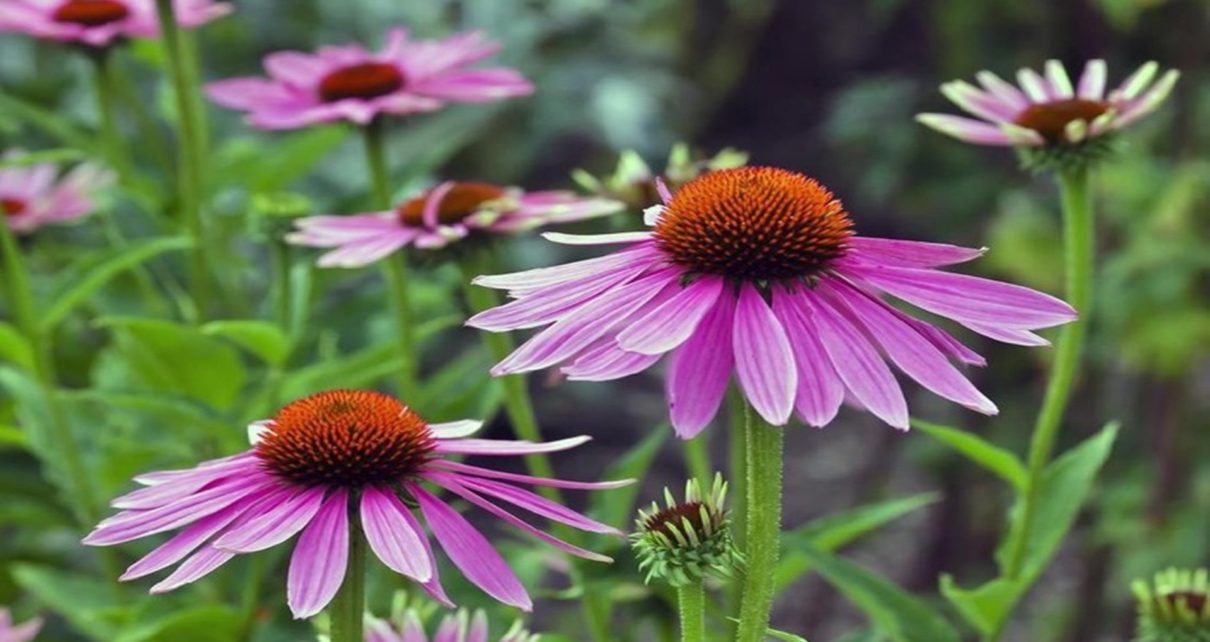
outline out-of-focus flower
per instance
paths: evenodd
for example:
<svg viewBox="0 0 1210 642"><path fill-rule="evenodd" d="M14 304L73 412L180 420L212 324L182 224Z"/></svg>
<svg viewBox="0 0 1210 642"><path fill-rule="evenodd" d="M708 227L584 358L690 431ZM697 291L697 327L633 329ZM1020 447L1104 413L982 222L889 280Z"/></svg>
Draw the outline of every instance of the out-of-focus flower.
<svg viewBox="0 0 1210 642"><path fill-rule="evenodd" d="M583 189L592 194L623 202L629 209L638 210L644 209L659 202L659 189L656 183L660 180L638 153L632 150L621 152L615 172L610 176L599 178L582 169L572 171L572 179ZM662 177L666 185L674 191L684 184L705 172L740 167L747 163L748 153L728 147L710 158L700 158L693 155L688 145L679 142L672 150Z"/></svg>
<svg viewBox="0 0 1210 642"><path fill-rule="evenodd" d="M445 616L432 638L427 637L422 620L414 610L408 610L397 626L381 619L373 618L369 620L366 633L366 642L538 642L539 636L529 634L518 621L501 638L490 638L487 618L483 611L476 611L472 619L464 609L456 615Z"/></svg>
<svg viewBox="0 0 1210 642"><path fill-rule="evenodd" d="M50 163L39 163L26 166L0 167L0 212L5 223L17 234L27 234L45 225L66 223L83 218L95 211L94 193L112 184L114 178L111 172L89 163L81 164L61 178L57 178L58 166ZM9 161L20 158L22 152L10 152L3 157Z"/></svg>
<svg viewBox="0 0 1210 642"><path fill-rule="evenodd" d="M600 198L582 198L565 191L526 192L518 188L475 182L451 182L444 183L408 199L394 211L380 212L347 216L320 216L295 219L296 231L286 238L292 244L333 249L318 260L321 267L362 267L406 246L427 250L444 248L452 243L482 236L516 233L547 225L564 223L612 214L622 209L621 203Z"/></svg>
<svg viewBox="0 0 1210 642"><path fill-rule="evenodd" d="M610 380L641 372L668 353L667 394L672 423L680 437L689 438L701 431L716 414L733 372L747 400L768 423L784 425L795 410L804 421L817 427L829 423L845 400L900 429L908 428L908 403L886 360L936 394L984 414L995 414L996 408L950 361L983 366L984 360L946 332L883 301L882 295L891 295L996 340L1027 346L1047 343L1031 330L1067 323L1077 315L1064 301L1023 287L936 269L978 258L984 250L931 243L858 237L841 202L825 187L807 176L777 168L749 167L708 173L694 180L646 213L652 231L586 236L547 233L551 241L581 245L622 244L626 248L600 258L512 274L478 277L476 284L509 291L516 300L472 317L467 325L495 332L549 325L491 370L497 376L557 366L573 380Z"/></svg>
<svg viewBox="0 0 1210 642"><path fill-rule="evenodd" d="M684 501L677 501L666 487L664 493L666 506L662 508L654 501L648 510L640 510L632 540L641 570L646 573L645 582L657 578L677 587L700 581L708 576L730 578L743 559L733 542L726 502L727 485L720 475L716 475L709 495L703 495L697 479L686 482Z"/></svg>
<svg viewBox="0 0 1210 642"><path fill-rule="evenodd" d="M1132 587L1138 601L1138 630L1136 642L1210 642L1210 576L1206 569L1190 570L1173 568L1157 574L1151 583L1138 579Z"/></svg>
<svg viewBox="0 0 1210 642"><path fill-rule="evenodd" d="M4 0L0 5L0 30L25 33L34 37L95 47L106 47L123 38L157 38L160 30L156 0ZM182 27L194 28L232 12L232 5L211 0L174 0L177 18Z"/></svg>
<svg viewBox="0 0 1210 642"><path fill-rule="evenodd" d="M20 625L15 625L9 610L4 608L0 608L0 642L31 642L41 629L43 624L41 618L32 619Z"/></svg>
<svg viewBox="0 0 1210 642"><path fill-rule="evenodd" d="M586 436L547 443L469 439L482 423L473 420L431 425L397 399L371 391L335 390L309 396L283 407L274 418L249 426L254 448L226 458L204 462L191 469L149 473L134 479L145 487L118 498L111 504L122 511L102 522L83 542L105 547L176 529L184 530L130 567L120 579L129 581L181 563L169 576L151 588L152 593L167 592L203 577L237 555L269 549L301 533L291 558L287 584L288 605L298 619L315 615L333 599L345 577L351 534L362 532L370 548L387 567L417 582L437 601L451 605L438 580L435 557L413 509L417 508L446 554L470 581L501 602L527 610L532 607L529 594L489 541L450 505L424 488L422 481L443 489L567 553L594 560L610 559L557 539L502 508L498 501L583 531L617 534L616 530L530 492L518 484L575 489L609 489L629 482L582 483L506 473L454 461L459 456L514 456L562 451L589 441ZM360 525L350 523L349 514L359 515Z"/></svg>
<svg viewBox="0 0 1210 642"><path fill-rule="evenodd" d="M484 102L531 94L534 86L517 71L509 68L473 68L469 66L496 53L501 47L478 32L463 33L443 40L411 40L405 29L391 29L384 50L373 54L357 44L323 47L313 54L288 51L269 54L263 62L268 78L253 77L230 79L209 84L205 91L219 105L248 112L248 122L257 127L276 130L300 128L325 122L348 121L364 126L380 115L402 115L430 111L452 102Z"/></svg>
<svg viewBox="0 0 1210 642"><path fill-rule="evenodd" d="M1074 86L1060 62L1049 60L1042 75L1030 68L1018 71L1019 87L1006 82L990 71L981 71L976 75L981 87L959 80L941 85L942 94L978 119L945 114L926 113L916 116L920 122L943 133L970 143L1017 147L1026 152L1026 161L1038 165L1076 160L1094 160L1109 153L1108 137L1155 110L1169 96L1180 74L1171 69L1155 80L1160 68L1156 62L1146 63L1115 89L1106 93L1107 68L1103 60L1090 60Z"/></svg>

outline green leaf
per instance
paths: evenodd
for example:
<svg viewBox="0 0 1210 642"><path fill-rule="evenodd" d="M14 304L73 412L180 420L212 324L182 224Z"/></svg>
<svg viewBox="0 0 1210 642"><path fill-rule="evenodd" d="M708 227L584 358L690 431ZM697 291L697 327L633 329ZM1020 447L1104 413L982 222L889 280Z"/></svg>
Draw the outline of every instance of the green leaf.
<svg viewBox="0 0 1210 642"><path fill-rule="evenodd" d="M337 126L312 128L291 134L275 136L272 145L275 163L264 163L265 142L251 138L243 138L228 144L216 154L215 184L229 186L233 184L243 186L253 193L279 192L314 168L319 161L326 157L347 138L349 129Z"/></svg>
<svg viewBox="0 0 1210 642"><path fill-rule="evenodd" d="M332 382L339 382L339 386L353 388L371 384L376 380L392 373L402 366L402 360L395 356L396 346L392 343L382 343L339 358L319 361L314 365L299 369L288 375L283 382L283 398L294 399L309 395L332 387Z"/></svg>
<svg viewBox="0 0 1210 642"><path fill-rule="evenodd" d="M668 425L664 424L657 427L645 438L626 453L604 472L602 480L643 479L653 463L660 449L667 440L672 431ZM590 505L590 514L603 523L623 528L634 515L640 486L636 484L619 489L593 494ZM621 545L614 541L615 546Z"/></svg>
<svg viewBox="0 0 1210 642"><path fill-rule="evenodd" d="M869 504L817 519L783 535L782 556L775 574L775 590L779 592L805 575L811 569L808 557L799 551L803 548L832 552L854 540L922 507L938 501L939 497L936 493L923 493L904 498Z"/></svg>
<svg viewBox="0 0 1210 642"><path fill-rule="evenodd" d="M961 642L958 633L942 616L925 603L883 578L849 561L821 551L809 549L802 549L812 566L851 602L867 615L876 628L895 642Z"/></svg>
<svg viewBox="0 0 1210 642"><path fill-rule="evenodd" d="M999 628L1003 620L1021 596L1025 588L1021 583L1002 578L990 581L972 590L964 589L956 585L952 577L947 574L942 576L940 587L942 593L969 624L984 636Z"/></svg>
<svg viewBox="0 0 1210 642"><path fill-rule="evenodd" d="M0 321L0 359L11 362L28 371L33 371L35 367L35 358L32 347L22 334L13 326L9 323Z"/></svg>
<svg viewBox="0 0 1210 642"><path fill-rule="evenodd" d="M117 337L117 351L106 352L104 365L118 369L108 379L126 388L132 382L146 390L175 393L204 402L216 409L230 409L235 402L246 379L244 367L235 348L220 340L203 334L197 329L170 322L151 319L123 317L109 317L97 320L96 325L112 329Z"/></svg>
<svg viewBox="0 0 1210 642"><path fill-rule="evenodd" d="M210 322L202 327L202 332L209 336L218 336L229 340L256 356L269 365L281 366L289 355L289 344L285 335L275 324L263 321L249 320L228 320Z"/></svg>
<svg viewBox="0 0 1210 642"><path fill-rule="evenodd" d="M51 149L25 153L9 158L0 158L0 168L19 167L26 167L38 164L47 163L56 164L84 160L89 156L85 152L75 149L63 148L65 149Z"/></svg>
<svg viewBox="0 0 1210 642"><path fill-rule="evenodd" d="M974 463L996 474L1007 481L1018 490L1025 488L1027 472L1023 462L1013 453L990 443L978 436L968 432L920 420L913 419L912 426L961 454Z"/></svg>
<svg viewBox="0 0 1210 642"><path fill-rule="evenodd" d="M29 444L28 438L20 429L14 426L4 425L0 425L0 449L7 447L27 448Z"/></svg>
<svg viewBox="0 0 1210 642"><path fill-rule="evenodd" d="M127 613L134 605L123 605L129 598L123 598L124 592L115 591L112 583L98 581L90 577L30 564L16 564L11 568L16 583L42 604L65 618L72 627L96 640L114 640Z"/></svg>
<svg viewBox="0 0 1210 642"><path fill-rule="evenodd" d="M202 606L173 614L149 624L139 624L116 638L115 642L226 642L239 639L242 622L240 615L231 608L224 606Z"/></svg>
<svg viewBox="0 0 1210 642"><path fill-rule="evenodd" d="M43 331L50 331L77 306L119 274L159 255L191 247L192 243L188 238L168 237L139 242L120 248L116 248L78 266L64 282L59 292L52 297L53 302L42 315L40 326Z"/></svg>
<svg viewBox="0 0 1210 642"><path fill-rule="evenodd" d="M0 92L0 114L7 120L19 121L28 123L68 147L79 149L95 154L99 149L99 144L94 143L96 138L79 129L69 120L60 115L55 111L19 98L8 92Z"/></svg>

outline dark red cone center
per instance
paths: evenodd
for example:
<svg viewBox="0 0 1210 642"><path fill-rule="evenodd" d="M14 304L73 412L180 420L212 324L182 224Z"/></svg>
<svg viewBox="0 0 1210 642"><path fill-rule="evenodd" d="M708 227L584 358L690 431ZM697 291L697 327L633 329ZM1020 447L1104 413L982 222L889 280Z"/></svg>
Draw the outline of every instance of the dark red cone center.
<svg viewBox="0 0 1210 642"><path fill-rule="evenodd" d="M25 201L17 199L7 198L0 198L0 209L6 216L11 217L17 216L25 212L27 205Z"/></svg>
<svg viewBox="0 0 1210 642"><path fill-rule="evenodd" d="M53 19L58 22L76 24L91 27L101 26L124 19L129 16L130 10L124 3L117 0L69 0L58 8L53 15Z"/></svg>
<svg viewBox="0 0 1210 642"><path fill-rule="evenodd" d="M1015 118L1015 124L1035 131L1042 135L1048 142L1057 143L1066 141L1065 130L1068 124L1078 120L1090 123L1096 118L1110 109L1111 105L1106 102L1081 99L1067 99L1032 105Z"/></svg>
<svg viewBox="0 0 1210 642"><path fill-rule="evenodd" d="M446 225L458 223L476 211L484 203L498 199L505 195L505 188L491 184L476 182L458 182L447 192L438 207L438 223ZM419 227L424 225L423 218L425 204L431 193L431 191L406 202L398 208L400 219L405 225Z"/></svg>
<svg viewBox="0 0 1210 642"><path fill-rule="evenodd" d="M326 103L352 98L368 100L390 94L402 88L406 81L404 74L396 65L373 62L368 62L339 69L326 75L319 84L319 95Z"/></svg>

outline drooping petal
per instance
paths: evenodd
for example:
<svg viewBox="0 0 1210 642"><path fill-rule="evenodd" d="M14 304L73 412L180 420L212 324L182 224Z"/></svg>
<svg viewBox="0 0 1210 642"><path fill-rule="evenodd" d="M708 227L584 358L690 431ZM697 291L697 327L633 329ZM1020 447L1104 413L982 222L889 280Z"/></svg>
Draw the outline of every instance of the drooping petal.
<svg viewBox="0 0 1210 642"><path fill-rule="evenodd" d="M534 442L509 440L455 439L438 441L434 448L434 452L438 453L489 456L494 455L503 456L537 454L562 451L577 447L591 440L590 436L580 436L549 442Z"/></svg>
<svg viewBox="0 0 1210 642"><path fill-rule="evenodd" d="M864 263L868 263L901 267L924 268L934 268L962 263L981 257L988 248L970 248L938 243L866 237L857 236L848 240L849 251L844 260L857 260Z"/></svg>
<svg viewBox="0 0 1210 642"><path fill-rule="evenodd" d="M576 356L574 361L560 369L571 381L607 381L626 377L645 370L655 364L662 356L661 354L650 355L627 351L619 347L616 335L606 335Z"/></svg>
<svg viewBox="0 0 1210 642"><path fill-rule="evenodd" d="M466 476L454 478L461 485L474 491L506 502L547 519L568 525L587 532L622 535L617 529L582 515L566 507L527 490L500 482ZM444 475L448 478L453 476L449 474Z"/></svg>
<svg viewBox="0 0 1210 642"><path fill-rule="evenodd" d="M482 428L484 422L475 420L461 420L450 422L429 424L429 428L434 437L438 439L453 439L464 438L476 433Z"/></svg>
<svg viewBox="0 0 1210 642"><path fill-rule="evenodd" d="M422 542L422 533L415 532L403 517L409 510L393 492L387 492L372 486L363 489L360 508L362 525L368 544L377 556L388 568L420 582L426 582L432 578L435 561L429 557Z"/></svg>
<svg viewBox="0 0 1210 642"><path fill-rule="evenodd" d="M993 125L967 118L946 114L925 113L916 116L917 121L940 132L964 141L979 144L1009 146L1017 144L1015 139L1007 134L1000 126Z"/></svg>
<svg viewBox="0 0 1210 642"><path fill-rule="evenodd" d="M519 272L495 275L486 275L475 277L471 283L489 288L509 290L513 296L522 296L542 288L565 283L574 279L582 278L608 270L634 263L643 262L650 266L658 259L658 251L653 244L645 244L599 257L551 267L538 268Z"/></svg>
<svg viewBox="0 0 1210 642"><path fill-rule="evenodd" d="M535 291L516 301L484 311L471 317L465 324L471 327L492 331L501 331L536 327L559 320L583 305L597 295L631 279L641 274L649 268L642 262L619 267Z"/></svg>
<svg viewBox="0 0 1210 642"><path fill-rule="evenodd" d="M349 548L348 491L341 489L334 492L324 503L314 518L302 533L291 557L287 581L287 603L295 619L311 618L325 608L338 591L343 581L347 565Z"/></svg>
<svg viewBox="0 0 1210 642"><path fill-rule="evenodd" d="M581 482L538 477L494 470L443 459L437 459L428 464L432 469L449 471L460 474L529 484L533 485L567 489L590 490L604 490L620 488L634 484L636 480L632 479L614 481L594 482Z"/></svg>
<svg viewBox="0 0 1210 642"><path fill-rule="evenodd" d="M456 511L414 483L409 483L405 486L417 501L423 514L438 542L452 561L469 580L494 598L506 604L528 611L532 610L532 601L517 577L484 536Z"/></svg>
<svg viewBox="0 0 1210 642"><path fill-rule="evenodd" d="M634 321L617 335L617 343L624 350L651 355L664 354L688 340L701 321L714 307L725 286L724 280L718 277L703 277L684 287L669 299Z"/></svg>
<svg viewBox="0 0 1210 642"><path fill-rule="evenodd" d="M185 560L173 573L149 589L150 594L159 594L171 591L195 581L215 570L233 558L236 554L205 546Z"/></svg>
<svg viewBox="0 0 1210 642"><path fill-rule="evenodd" d="M236 553L247 553L265 550L288 540L305 527L318 512L323 501L325 492L323 488L310 488L282 498L281 502L268 508L262 514L219 538L214 543L214 547Z"/></svg>
<svg viewBox="0 0 1210 642"><path fill-rule="evenodd" d="M694 437L714 418L723 399L734 365L734 354L732 348L732 328L735 311L735 297L729 292L717 300L714 308L704 317L691 337L671 354L666 379L666 388L671 422L678 436L687 439Z"/></svg>
<svg viewBox="0 0 1210 642"><path fill-rule="evenodd" d="M792 350L784 329L762 296L752 285L744 284L741 288L735 314L732 335L737 377L746 397L756 411L767 421L775 425L785 425L793 411L798 382Z"/></svg>
<svg viewBox="0 0 1210 642"><path fill-rule="evenodd" d="M819 331L814 325L807 308L795 302L793 291L778 292L773 295L773 311L785 329L790 343L793 347L793 354L798 374L798 387L795 399L795 407L800 417L808 424L815 427L823 427L834 419L844 398L844 385L819 340Z"/></svg>

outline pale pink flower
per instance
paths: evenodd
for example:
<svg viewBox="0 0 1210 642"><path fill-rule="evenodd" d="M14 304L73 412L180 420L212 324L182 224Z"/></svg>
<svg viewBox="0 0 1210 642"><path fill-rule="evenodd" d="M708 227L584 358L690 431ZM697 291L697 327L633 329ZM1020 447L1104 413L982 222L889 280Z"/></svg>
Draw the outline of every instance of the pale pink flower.
<svg viewBox="0 0 1210 642"><path fill-rule="evenodd" d="M566 191L526 192L518 188L475 182L451 182L443 183L404 201L396 210L346 216L320 216L297 219L295 232L287 236L288 242L297 245L334 249L319 258L321 267L362 267L407 246L423 250L439 249L459 241L477 236L511 234L547 225L571 222L616 213L624 207L620 202L597 198L583 198Z"/></svg>
<svg viewBox="0 0 1210 642"><path fill-rule="evenodd" d="M515 70L503 67L471 68L473 64L496 53L501 47L478 32L463 33L441 40L411 40L404 28L390 30L384 50L373 54L357 44L323 47L313 54L289 51L268 54L263 63L269 78L251 77L226 80L209 84L206 90L211 99L223 106L248 112L248 122L257 127L274 130L300 128L325 122L348 121L364 126L380 115L403 115L434 110L450 102L486 102L533 93L533 85Z"/></svg>
<svg viewBox="0 0 1210 642"><path fill-rule="evenodd" d="M713 419L734 373L747 400L768 423L784 425L795 411L808 425L828 424L846 400L900 429L908 428L909 414L903 391L888 366L888 361L930 391L981 413L995 414L996 407L950 361L983 366L984 360L946 332L887 303L887 294L999 341L1024 345L1046 343L1031 331L1072 321L1077 313L1061 300L1023 287L937 269L979 257L984 250L929 243L855 236L846 210L829 190L806 176L777 168L751 167L711 172L691 181L646 214L653 231L587 236L546 234L551 241L583 245L618 244L626 247L609 255L565 265L474 279L481 286L508 290L515 301L471 317L467 325L495 332L547 326L491 370L497 376L559 366L571 380L608 380L639 373L669 354L667 397L673 425L681 437L693 437Z"/></svg>
<svg viewBox="0 0 1210 642"><path fill-rule="evenodd" d="M417 582L437 601L452 606L438 579L436 559L416 512L424 519L438 544L467 579L500 602L527 610L533 606L527 591L489 541L448 503L425 487L435 486L561 550L590 560L611 560L561 540L515 516L502 503L579 530L617 535L618 531L522 488L521 484L572 489L611 489L630 482L583 483L507 473L456 461L463 456L517 456L566 450L589 441L585 436L546 443L469 439L482 423L473 420L430 425L400 401L372 391L333 390L288 403L274 418L251 425L253 449L188 469L145 474L134 479L145 487L112 501L121 512L103 521L83 542L104 547L178 529L183 530L130 567L120 579L134 580L177 564L176 570L151 588L152 593L167 592L200 579L239 554L261 551L282 544L299 533L288 571L287 604L297 618L314 616L334 598L345 577L351 535L362 533L372 552L389 568Z"/></svg>
<svg viewBox="0 0 1210 642"><path fill-rule="evenodd" d="M93 198L96 192L112 184L114 178L111 172L90 163L81 164L61 178L57 178L58 166L48 163L39 163L26 166L12 166L0 168L0 211L4 216L4 221L16 234L27 234L45 225L67 223L86 217L97 208ZM18 159L22 152L11 152L2 157L7 160Z"/></svg>
<svg viewBox="0 0 1210 642"><path fill-rule="evenodd" d="M1078 144L1124 128L1155 110L1169 95L1179 77L1178 71L1169 70L1156 81L1159 65L1153 61L1145 64L1115 89L1106 93L1107 67L1103 60L1088 61L1077 83L1073 83L1059 61L1049 60L1042 74L1030 69L1021 69L1017 75L1019 86L1012 85L988 70L976 74L981 88L960 80L942 84L941 91L954 103L977 118L928 113L916 116L920 122L941 132L970 143L991 145L1037 147L1058 144Z"/></svg>
<svg viewBox="0 0 1210 642"><path fill-rule="evenodd" d="M158 38L160 27L155 0L3 0L0 4L0 31L20 32L38 38L102 47L108 46L123 38ZM233 6L211 0L174 0L177 19L181 27L193 28L230 13Z"/></svg>
<svg viewBox="0 0 1210 642"><path fill-rule="evenodd" d="M20 625L15 625L9 610L4 608L0 608L0 642L31 642L42 628L43 623L41 618L34 618Z"/></svg>

